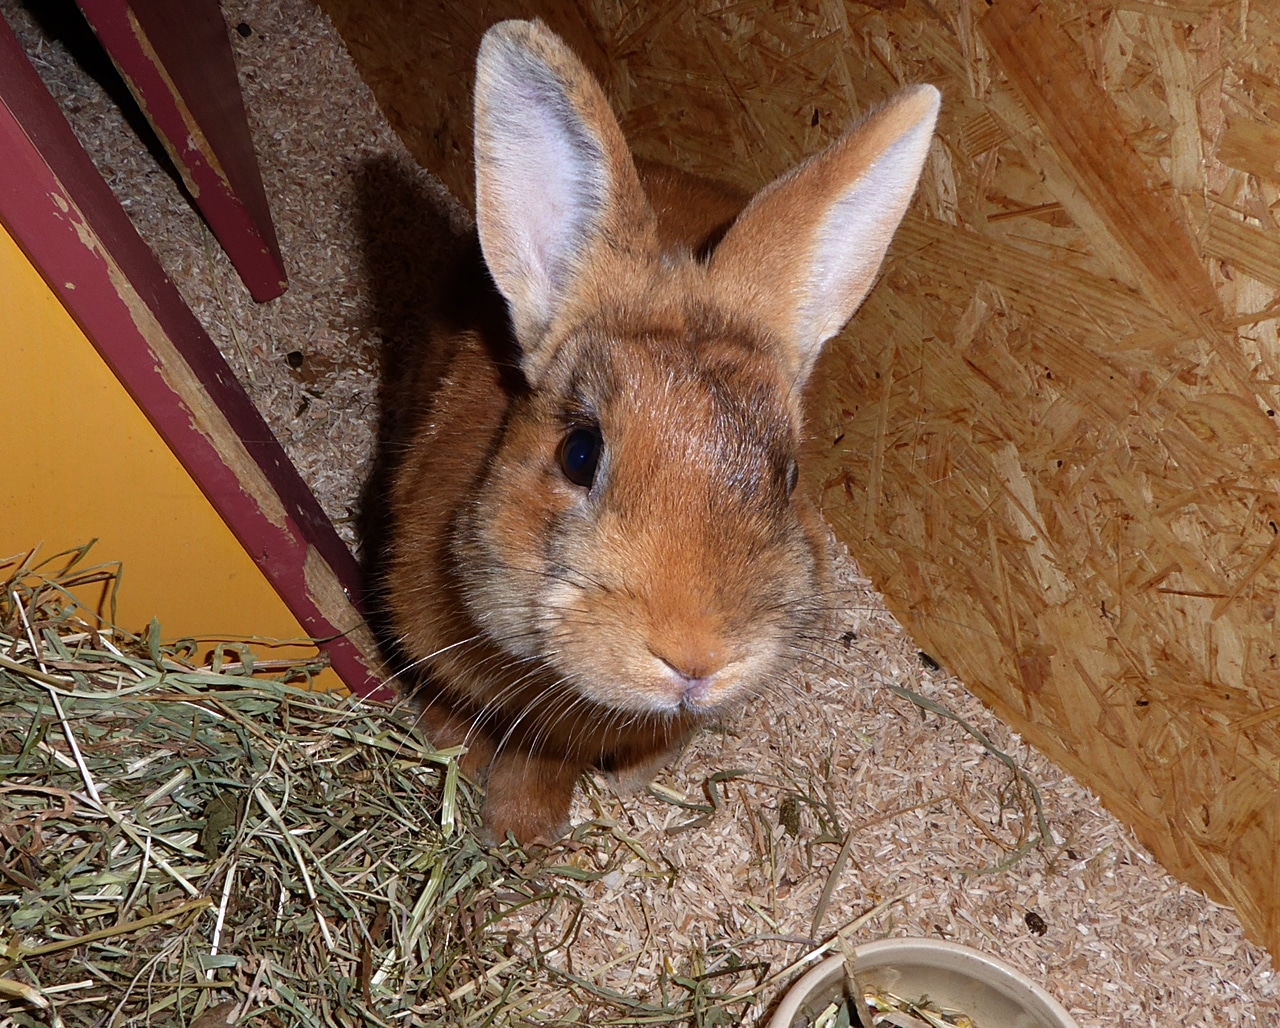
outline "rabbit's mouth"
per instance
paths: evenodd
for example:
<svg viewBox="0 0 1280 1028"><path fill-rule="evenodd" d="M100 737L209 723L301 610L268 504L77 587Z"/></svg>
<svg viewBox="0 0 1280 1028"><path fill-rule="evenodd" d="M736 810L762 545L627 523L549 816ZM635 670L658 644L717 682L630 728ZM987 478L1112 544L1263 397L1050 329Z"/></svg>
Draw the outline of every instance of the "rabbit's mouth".
<svg viewBox="0 0 1280 1028"><path fill-rule="evenodd" d="M675 718L691 717L700 722L713 720L740 707L762 690L757 686L771 662L766 654L734 654L732 659L708 658L698 665L690 661L676 662L649 652L635 652L624 656L614 652L606 662L597 660L587 673L576 675L578 692L603 708L640 717Z"/></svg>

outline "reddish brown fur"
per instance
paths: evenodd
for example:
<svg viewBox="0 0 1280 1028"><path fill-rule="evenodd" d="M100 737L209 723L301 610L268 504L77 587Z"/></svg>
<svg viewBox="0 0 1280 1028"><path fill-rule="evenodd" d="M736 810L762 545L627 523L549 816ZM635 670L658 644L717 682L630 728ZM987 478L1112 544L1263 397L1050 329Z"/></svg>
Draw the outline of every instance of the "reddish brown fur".
<svg viewBox="0 0 1280 1028"><path fill-rule="evenodd" d="M552 148L571 162L599 153L608 175L607 201L588 224L568 285L542 274L525 237L507 231L503 209L479 208L486 258L510 305L520 347L478 327L436 342L452 357L413 434L395 484L387 599L401 650L423 671L419 692L428 733L439 746L467 745L464 770L488 775L484 819L491 835L545 844L563 832L576 779L589 766L612 772L624 785L644 782L699 726L725 714L788 673L821 621L827 584L821 518L803 489L792 491L801 423L799 392L822 338L796 341L792 311L827 212L885 143L921 119L919 97L888 109L872 127L870 157L847 139L835 167L807 164L794 175L804 187L765 190L727 235L724 250L708 250L743 203L733 191L647 164L643 187L601 91L563 45L538 24L506 23L495 30L518 64L536 57L535 94L553 74L580 123L580 134ZM582 423L599 427L605 453L590 490L569 480L559 464L562 440ZM501 141L477 111L478 195L495 195L511 185ZM837 295L827 321L847 317L870 282L866 275Z"/></svg>
<svg viewBox="0 0 1280 1028"><path fill-rule="evenodd" d="M726 700L703 712L685 711L628 724L615 713L628 691L664 687L612 669L624 644L651 647L698 678L738 655L725 643L760 631L771 605L801 605L779 641L786 659L772 659L765 670L783 672L792 661L790 649L816 618L824 589L817 557L823 544L819 515L801 490L788 501L775 479L798 442L798 411L772 357L739 328L737 338L712 323L692 289L673 289L669 281L661 296L614 295L591 324L560 344L580 351L565 370L593 369L608 385L627 384L600 415L605 438L649 488L617 497L618 515L592 536L590 577L616 584L572 609L575 618L597 625L576 647L572 623L549 634L548 648L573 650L576 671L601 686L601 700L562 710L562 693L543 698L562 668L533 673L488 639L457 645L480 631L474 611L468 610L463 583L490 559L485 546L505 550L503 558L518 568L545 551L551 527L575 498L555 464L570 380L547 382L535 393L509 391L489 346L472 334L461 347L408 450L394 496L397 526L389 598L405 653L418 659L453 646L432 660L427 729L438 746L469 745L463 768L472 774L490 766L485 821L499 837L508 830L523 841L548 841L561 831L576 778L586 767L603 767L625 780L646 780L697 727L761 689L761 676L725 689ZM753 397L762 457L773 447L775 462L756 468L752 484L764 494L736 501L742 469L706 447L717 432L707 419L715 410L701 375L711 368L710 382L736 396ZM801 582L785 598L768 596L769 582ZM525 710L526 715L495 759L498 744ZM519 612L519 625L537 621L533 606ZM717 501L739 515L727 517L707 508ZM506 474L478 482L495 462ZM686 373L668 393L671 369ZM485 704L496 702L502 711L484 718ZM631 312L643 307L648 315L639 325Z"/></svg>

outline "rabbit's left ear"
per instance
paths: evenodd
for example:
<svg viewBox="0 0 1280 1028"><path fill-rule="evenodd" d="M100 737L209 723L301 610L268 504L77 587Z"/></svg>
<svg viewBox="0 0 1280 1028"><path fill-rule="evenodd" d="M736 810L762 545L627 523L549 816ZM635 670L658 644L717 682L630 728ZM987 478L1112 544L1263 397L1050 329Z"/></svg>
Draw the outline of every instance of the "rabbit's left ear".
<svg viewBox="0 0 1280 1028"><path fill-rule="evenodd" d="M843 328L869 291L894 233L912 198L927 154L940 104L938 89L925 85L905 89L823 151L765 187L750 202L712 254L708 272L729 303L754 312L783 346L783 358L797 389L806 381L826 340Z"/></svg>

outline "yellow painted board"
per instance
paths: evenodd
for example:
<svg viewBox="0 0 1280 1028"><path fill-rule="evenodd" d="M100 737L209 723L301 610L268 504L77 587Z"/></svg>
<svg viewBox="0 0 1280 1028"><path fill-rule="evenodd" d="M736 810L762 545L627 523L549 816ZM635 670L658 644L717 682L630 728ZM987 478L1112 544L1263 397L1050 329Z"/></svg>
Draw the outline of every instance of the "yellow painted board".
<svg viewBox="0 0 1280 1028"><path fill-rule="evenodd" d="M192 479L4 228L0 228L0 436L7 442L0 478L0 559L39 547L48 556L96 538L90 562L120 561L124 571L116 609L120 627L136 632L158 617L165 640L192 637L214 640L260 639L259 657L312 657L314 645L269 645L305 637L300 625ZM341 687L338 676L327 670L316 681L325 688Z"/></svg>

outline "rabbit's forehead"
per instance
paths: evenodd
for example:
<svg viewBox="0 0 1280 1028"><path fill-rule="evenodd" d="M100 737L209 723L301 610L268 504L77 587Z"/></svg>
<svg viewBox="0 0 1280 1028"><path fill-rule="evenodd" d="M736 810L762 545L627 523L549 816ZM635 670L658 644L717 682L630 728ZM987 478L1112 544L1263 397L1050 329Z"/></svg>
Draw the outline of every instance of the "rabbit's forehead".
<svg viewBox="0 0 1280 1028"><path fill-rule="evenodd" d="M767 363L759 364L748 351L735 352L733 347L692 352L678 340L646 339L630 345L618 345L597 370L580 381L579 401L597 417L604 440L612 502L642 489L654 501L655 491L673 490L676 496L701 495L705 489L749 503L776 504L794 457L798 434L779 375Z"/></svg>
<svg viewBox="0 0 1280 1028"><path fill-rule="evenodd" d="M614 340L605 358L573 384L580 400L595 410L605 433L656 432L665 437L685 436L704 437L710 442L725 438L767 449L786 449L794 444L795 428L788 394L774 363L748 348L729 342L692 343L678 338L668 339L660 337Z"/></svg>

